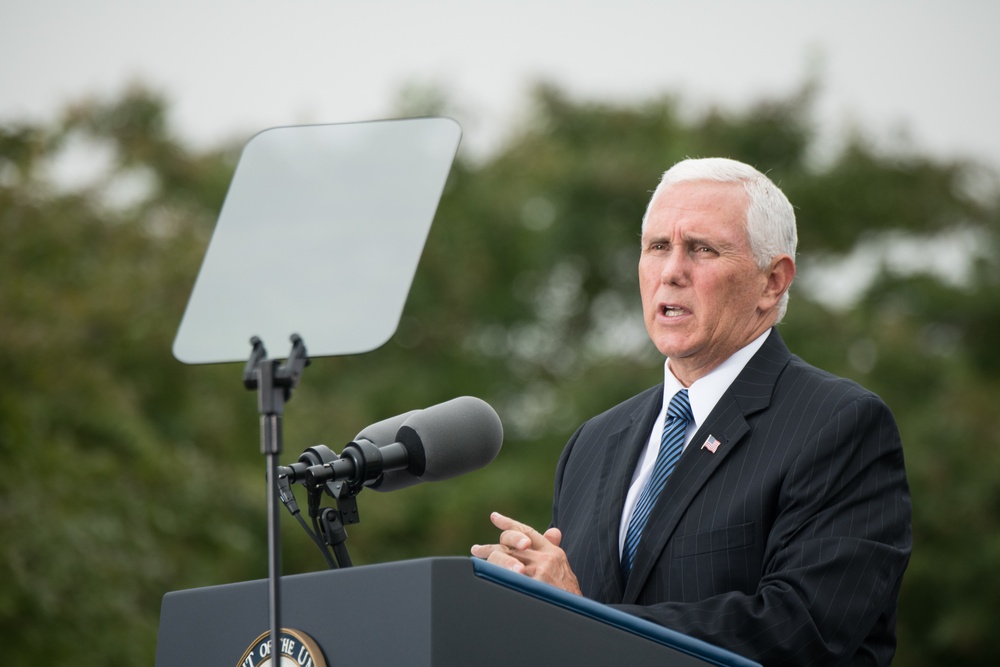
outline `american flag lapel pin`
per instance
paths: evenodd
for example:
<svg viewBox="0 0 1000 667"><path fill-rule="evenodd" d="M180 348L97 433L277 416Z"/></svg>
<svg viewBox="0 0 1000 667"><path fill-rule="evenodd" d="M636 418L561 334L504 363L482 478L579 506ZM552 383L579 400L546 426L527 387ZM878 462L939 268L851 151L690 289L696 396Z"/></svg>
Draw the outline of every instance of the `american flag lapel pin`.
<svg viewBox="0 0 1000 667"><path fill-rule="evenodd" d="M710 453L714 454L721 443L713 435L709 435L707 439L703 444L701 448L703 449L707 449Z"/></svg>

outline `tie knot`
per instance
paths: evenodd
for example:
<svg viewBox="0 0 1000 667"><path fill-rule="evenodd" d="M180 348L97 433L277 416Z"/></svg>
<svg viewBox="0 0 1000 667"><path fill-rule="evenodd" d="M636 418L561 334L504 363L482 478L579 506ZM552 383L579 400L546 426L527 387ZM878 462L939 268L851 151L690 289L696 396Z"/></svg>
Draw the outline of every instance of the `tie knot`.
<svg viewBox="0 0 1000 667"><path fill-rule="evenodd" d="M692 420L693 418L687 389L682 389L673 396L668 407L667 414L668 419L682 419L685 423Z"/></svg>

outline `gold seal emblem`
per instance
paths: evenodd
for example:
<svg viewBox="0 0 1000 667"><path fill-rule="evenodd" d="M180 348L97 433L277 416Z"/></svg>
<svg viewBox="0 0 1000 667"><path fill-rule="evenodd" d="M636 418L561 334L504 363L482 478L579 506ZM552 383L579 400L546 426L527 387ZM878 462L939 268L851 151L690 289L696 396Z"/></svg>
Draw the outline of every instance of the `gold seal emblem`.
<svg viewBox="0 0 1000 667"><path fill-rule="evenodd" d="M281 657L277 667L327 667L324 655L316 642L304 632L283 627L280 634L280 642L279 653ZM273 667L270 637L270 632L266 631L255 639L240 659L235 667Z"/></svg>

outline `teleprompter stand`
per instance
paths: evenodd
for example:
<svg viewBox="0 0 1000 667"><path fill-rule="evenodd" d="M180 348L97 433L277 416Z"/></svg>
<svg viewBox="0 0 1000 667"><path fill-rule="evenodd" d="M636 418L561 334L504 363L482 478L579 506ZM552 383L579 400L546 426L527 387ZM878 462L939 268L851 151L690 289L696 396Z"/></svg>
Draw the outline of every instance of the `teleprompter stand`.
<svg viewBox="0 0 1000 667"><path fill-rule="evenodd" d="M245 388L258 391L258 409L260 417L261 453L265 455L266 465L268 503L267 507L269 568L268 575L269 622L271 646L279 646L281 623L281 551L279 513L279 493L277 473L282 446L282 421L285 403L291 398L292 391L297 385L304 369L309 363L305 346L300 336L294 334L291 338L292 346L286 362L282 365L279 360L269 359L262 341L256 335L251 339L252 351L244 369L243 380Z"/></svg>

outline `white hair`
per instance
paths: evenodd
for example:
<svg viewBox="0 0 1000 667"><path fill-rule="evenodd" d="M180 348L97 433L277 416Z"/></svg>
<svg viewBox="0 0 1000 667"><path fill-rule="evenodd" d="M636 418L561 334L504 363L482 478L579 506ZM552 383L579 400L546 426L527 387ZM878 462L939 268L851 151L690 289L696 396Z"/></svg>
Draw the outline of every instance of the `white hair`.
<svg viewBox="0 0 1000 667"><path fill-rule="evenodd" d="M750 165L727 158L687 159L677 163L663 174L643 216L642 229L646 228L646 219L653 202L664 189L676 183L699 180L724 183L742 183L748 196L748 204L746 212L746 228L753 258L762 270L767 269L774 258L784 253L794 259L797 245L797 233L794 209L785 195L768 177ZM788 290L782 296L777 307L777 321L781 320L787 308L788 296Z"/></svg>

